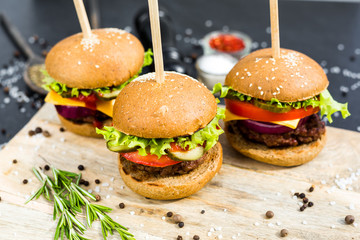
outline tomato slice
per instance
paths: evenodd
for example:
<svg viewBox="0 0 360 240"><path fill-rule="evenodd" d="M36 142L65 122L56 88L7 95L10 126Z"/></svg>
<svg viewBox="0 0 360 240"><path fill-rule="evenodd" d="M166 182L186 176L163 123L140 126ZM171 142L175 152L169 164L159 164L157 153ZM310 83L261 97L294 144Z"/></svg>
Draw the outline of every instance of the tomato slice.
<svg viewBox="0 0 360 240"><path fill-rule="evenodd" d="M71 99L79 101L85 102L85 106L90 109L95 110L96 110L96 104L97 98L95 94L90 94L89 96L85 96L81 94L80 93L78 97L69 98Z"/></svg>
<svg viewBox="0 0 360 240"><path fill-rule="evenodd" d="M283 113L276 113L257 107L250 103L229 99L225 99L226 108L231 112L239 116L248 118L252 120L265 122L278 121L284 121L289 120L300 119L313 114L319 111L319 107L314 108L310 106L305 109L303 108L290 110L289 112Z"/></svg>
<svg viewBox="0 0 360 240"><path fill-rule="evenodd" d="M159 159L157 155L149 154L146 156L142 156L138 154L138 150L134 152L122 153L119 154L128 160L138 164L140 164L153 167L164 167L173 165L178 163L181 161L176 161L172 159L166 155L162 155ZM171 151L186 151L179 146L175 143L171 143Z"/></svg>
<svg viewBox="0 0 360 240"><path fill-rule="evenodd" d="M178 163L181 161L176 161L171 159L171 158L166 155L162 155L159 159L157 155L149 154L146 156L142 156L138 154L138 150L134 152L122 153L119 154L128 160L138 164L140 164L153 167L164 167L173 165Z"/></svg>

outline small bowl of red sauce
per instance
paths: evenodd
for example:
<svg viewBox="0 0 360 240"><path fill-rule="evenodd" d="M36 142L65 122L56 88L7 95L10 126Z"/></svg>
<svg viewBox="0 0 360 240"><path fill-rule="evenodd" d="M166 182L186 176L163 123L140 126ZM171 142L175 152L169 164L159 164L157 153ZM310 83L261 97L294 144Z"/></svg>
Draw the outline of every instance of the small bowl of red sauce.
<svg viewBox="0 0 360 240"><path fill-rule="evenodd" d="M219 31L209 32L203 39L202 42L204 50L204 54L211 54L215 52L219 52L229 54L239 59L246 55L250 53L251 49L252 40L247 34L237 31L231 31L227 32Z"/></svg>

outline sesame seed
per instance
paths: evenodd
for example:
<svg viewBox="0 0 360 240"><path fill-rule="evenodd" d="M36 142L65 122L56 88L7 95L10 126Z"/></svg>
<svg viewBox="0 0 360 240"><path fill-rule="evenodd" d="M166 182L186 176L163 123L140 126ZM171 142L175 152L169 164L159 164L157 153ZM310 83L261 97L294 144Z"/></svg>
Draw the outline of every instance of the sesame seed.
<svg viewBox="0 0 360 240"><path fill-rule="evenodd" d="M99 65L95 65L96 68L99 68Z"/></svg>
<svg viewBox="0 0 360 240"><path fill-rule="evenodd" d="M262 96L264 92L262 91L260 93Z"/></svg>

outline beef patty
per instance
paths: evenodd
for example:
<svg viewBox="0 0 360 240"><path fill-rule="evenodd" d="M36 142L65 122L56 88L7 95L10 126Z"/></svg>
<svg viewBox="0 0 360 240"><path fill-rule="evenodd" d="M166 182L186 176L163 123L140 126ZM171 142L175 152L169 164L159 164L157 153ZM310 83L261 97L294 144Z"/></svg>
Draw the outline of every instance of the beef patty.
<svg viewBox="0 0 360 240"><path fill-rule="evenodd" d="M297 146L301 144L309 143L320 139L325 132L325 123L321 121L320 117L316 114L312 114L309 118L306 123L289 132L281 134L262 134L251 130L242 124L242 121L233 121L229 122L228 132L233 133L241 133L246 139L256 142L262 143L269 147L284 147Z"/></svg>
<svg viewBox="0 0 360 240"><path fill-rule="evenodd" d="M186 174L195 169L202 164L208 155L208 152L212 150L211 148L210 150L197 160L193 161L183 161L179 163L170 166L164 167L153 167L135 163L128 160L120 155L120 159L123 170L127 175L131 175L135 180L140 181L144 181L152 177L162 177L177 176Z"/></svg>

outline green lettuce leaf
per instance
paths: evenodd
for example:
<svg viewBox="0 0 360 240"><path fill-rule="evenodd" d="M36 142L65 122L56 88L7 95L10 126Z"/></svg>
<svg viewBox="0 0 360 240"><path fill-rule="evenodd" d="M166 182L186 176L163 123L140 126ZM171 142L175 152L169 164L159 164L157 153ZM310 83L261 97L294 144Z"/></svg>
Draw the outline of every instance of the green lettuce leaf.
<svg viewBox="0 0 360 240"><path fill-rule="evenodd" d="M219 125L219 120L225 118L225 109L218 108L217 113L213 120L205 127L196 132L190 136L175 138L151 138L153 139L144 138L128 135L117 130L113 127L106 126L102 129L96 129L96 132L103 135L108 147L125 146L132 148L136 147L140 156L145 156L149 153L156 155L160 158L163 155L167 155L166 149L167 150L171 148L170 143L175 142L183 148L189 148L189 150L196 148L199 144L202 145L205 143L205 149L206 151L213 147L218 141L219 136L224 132Z"/></svg>
<svg viewBox="0 0 360 240"><path fill-rule="evenodd" d="M341 104L334 100L328 90L326 90L321 93L320 94L320 105L319 105L321 112L321 116L327 115L326 116L330 124L333 121L331 115L336 112L339 111L341 112L342 116L344 119L351 115L349 111L348 110L348 103Z"/></svg>
<svg viewBox="0 0 360 240"><path fill-rule="evenodd" d="M206 151L213 147L218 141L219 136L224 132L219 125L219 120L225 118L225 109L221 108L218 108L217 113L215 117L207 126L200 130L194 133L193 135L185 137L181 137L177 138L177 143L184 149L189 148L189 150L196 148L199 145L203 145L205 142L205 151Z"/></svg>
<svg viewBox="0 0 360 240"><path fill-rule="evenodd" d="M70 88L68 87L64 84L57 82L54 78L50 77L46 70L42 70L42 74L44 75L43 83L42 87L48 91L52 90L54 91L63 97L78 97L80 93L85 96L89 96L91 93L96 92L102 94L104 94L122 90L123 88L142 73L142 69L147 66L151 65L153 61L152 57L153 53L151 49L149 49L145 52L144 57L144 61L142 67L137 74L132 77L128 80L120 85L111 87L106 87L91 89L86 89Z"/></svg>
<svg viewBox="0 0 360 240"><path fill-rule="evenodd" d="M226 97L233 98L240 101L250 102L253 99L258 101L262 101L267 104L275 105L279 108L285 108L289 106L295 109L306 108L310 106L313 107L319 107L321 111L321 116L327 115L326 116L330 124L333 121L331 115L336 112L340 111L344 119L350 115L348 108L348 103L343 104L339 103L333 99L328 90L322 92L317 96L303 101L291 102L280 102L278 99L272 98L271 101L265 101L247 96L232 89L234 88L227 86L222 86L221 83L217 83L214 87L212 92L213 94L220 93L220 97L222 98Z"/></svg>

